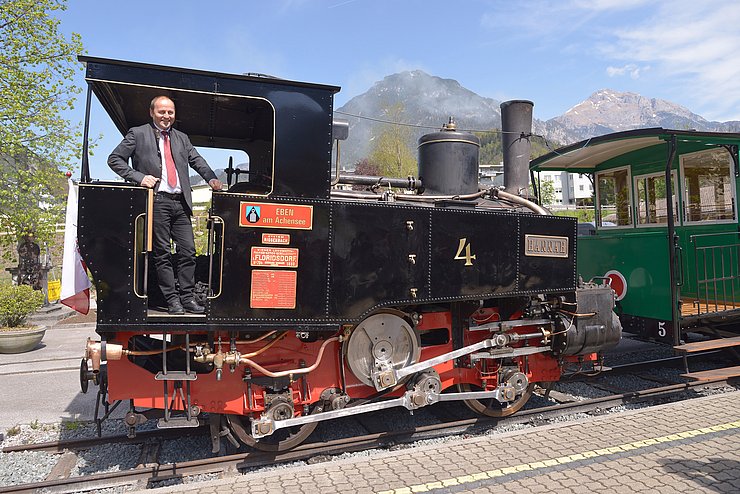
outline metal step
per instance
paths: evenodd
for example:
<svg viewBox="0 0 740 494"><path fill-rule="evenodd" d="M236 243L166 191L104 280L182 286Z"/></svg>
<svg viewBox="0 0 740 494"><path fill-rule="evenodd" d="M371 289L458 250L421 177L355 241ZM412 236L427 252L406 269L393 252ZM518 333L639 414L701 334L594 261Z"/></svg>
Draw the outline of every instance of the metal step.
<svg viewBox="0 0 740 494"><path fill-rule="evenodd" d="M197 374L192 371L189 374L184 371L168 371L166 374L162 372L158 372L155 376L155 380L160 381L192 381L197 380Z"/></svg>
<svg viewBox="0 0 740 494"><path fill-rule="evenodd" d="M730 367L683 374L680 376L682 377L696 381L706 381L718 379L726 379L736 377L740 377L740 366L733 366L735 367Z"/></svg>
<svg viewBox="0 0 740 494"><path fill-rule="evenodd" d="M690 353L728 348L736 346L740 346L740 337L735 337L731 338L724 338L692 343L689 343L672 347L677 351L683 353Z"/></svg>
<svg viewBox="0 0 740 494"><path fill-rule="evenodd" d="M198 427L200 424L198 419L194 417L189 419L185 416L179 416L177 417L170 417L166 420L162 418L158 420L157 426L159 429L182 428L191 428Z"/></svg>

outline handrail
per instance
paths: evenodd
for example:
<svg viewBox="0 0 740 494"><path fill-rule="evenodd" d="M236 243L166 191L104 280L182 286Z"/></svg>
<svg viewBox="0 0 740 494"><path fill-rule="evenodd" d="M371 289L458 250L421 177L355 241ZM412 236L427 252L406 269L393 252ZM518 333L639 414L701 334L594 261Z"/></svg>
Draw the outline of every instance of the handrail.
<svg viewBox="0 0 740 494"><path fill-rule="evenodd" d="M146 252L152 252L153 248L153 228L154 206L154 189L148 189L147 206L147 219L146 242Z"/></svg>
<svg viewBox="0 0 740 494"><path fill-rule="evenodd" d="M728 235L731 235L740 236L740 232L715 232L717 233L697 234L693 234L689 236L690 241L693 242L695 238L704 237Z"/></svg>
<svg viewBox="0 0 740 494"><path fill-rule="evenodd" d="M718 245L699 246L693 242L694 270L696 278L696 298L695 305L699 314L714 313L740 308L740 304L737 300L736 285L740 284L740 271L737 266L740 261L740 242Z"/></svg>
<svg viewBox="0 0 740 494"><path fill-rule="evenodd" d="M210 230L208 242L209 263L208 286L208 292L207 299L213 299L217 298L222 294L223 280L224 252L225 226L225 222L220 216L213 216L207 220L212 223L212 227ZM215 253L215 228L218 223L221 227L220 245L219 274L218 280L219 280L218 292L214 295L209 295L212 291L213 271L213 257Z"/></svg>
<svg viewBox="0 0 740 494"><path fill-rule="evenodd" d="M139 253L138 249L139 241L138 233L139 229L138 226L140 221L147 216L147 212L137 215L134 221L134 239L133 244L134 248L133 263L133 291L136 297L143 299L147 297L148 283L148 256L146 250L146 242L144 242L145 249L142 253L144 256L143 283L142 288L142 293L139 293L138 288L139 284L138 269L138 263Z"/></svg>

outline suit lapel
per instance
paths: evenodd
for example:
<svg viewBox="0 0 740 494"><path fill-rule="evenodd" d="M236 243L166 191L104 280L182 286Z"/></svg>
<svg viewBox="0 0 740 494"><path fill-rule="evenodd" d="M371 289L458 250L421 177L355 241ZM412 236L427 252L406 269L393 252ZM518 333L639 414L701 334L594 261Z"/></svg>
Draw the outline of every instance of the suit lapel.
<svg viewBox="0 0 740 494"><path fill-rule="evenodd" d="M161 154L159 149L158 130L151 123L146 126L144 134L144 149L150 149L153 154L146 153L150 156L156 156L157 161L152 163L152 170L149 172L154 176L158 178L162 178L161 159Z"/></svg>

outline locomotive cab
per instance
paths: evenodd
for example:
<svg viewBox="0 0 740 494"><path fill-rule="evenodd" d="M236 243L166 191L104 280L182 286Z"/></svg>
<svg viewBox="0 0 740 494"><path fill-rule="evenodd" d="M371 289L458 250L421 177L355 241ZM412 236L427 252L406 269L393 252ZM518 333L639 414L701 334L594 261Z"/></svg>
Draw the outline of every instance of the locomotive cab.
<svg viewBox="0 0 740 494"><path fill-rule="evenodd" d="M163 93L175 101L178 109L175 127L187 134L195 146L222 149L248 158L247 167L227 167L228 191L215 192L208 227L209 237L205 254L198 259L196 282L207 308L205 316L178 316L186 326L209 327L214 317L223 318L239 302L211 303L242 282L228 272L234 268L226 258L241 245L224 234L224 219L232 219L232 205L238 211L241 197L328 198L332 144L332 99L337 87L292 82L268 77L235 76L84 57L80 57L86 66L89 89L98 99L120 132L124 135L129 128L149 121L148 100ZM79 238L80 249L98 289L98 331L103 332L109 327L114 330L173 321L173 316L152 309L161 304L154 271L150 268L152 191L134 184L92 181L88 166L84 166L79 195L80 207ZM267 221L267 212L257 206L243 212L245 224L258 212L264 215L262 221Z"/></svg>

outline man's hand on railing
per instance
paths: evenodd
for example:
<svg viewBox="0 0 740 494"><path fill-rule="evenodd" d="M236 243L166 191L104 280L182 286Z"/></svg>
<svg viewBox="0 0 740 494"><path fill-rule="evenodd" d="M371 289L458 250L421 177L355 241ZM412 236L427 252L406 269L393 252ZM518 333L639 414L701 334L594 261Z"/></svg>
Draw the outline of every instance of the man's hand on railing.
<svg viewBox="0 0 740 494"><path fill-rule="evenodd" d="M154 188L159 181L160 179L155 177L151 175L146 175L142 180L140 184L141 185L148 188Z"/></svg>

